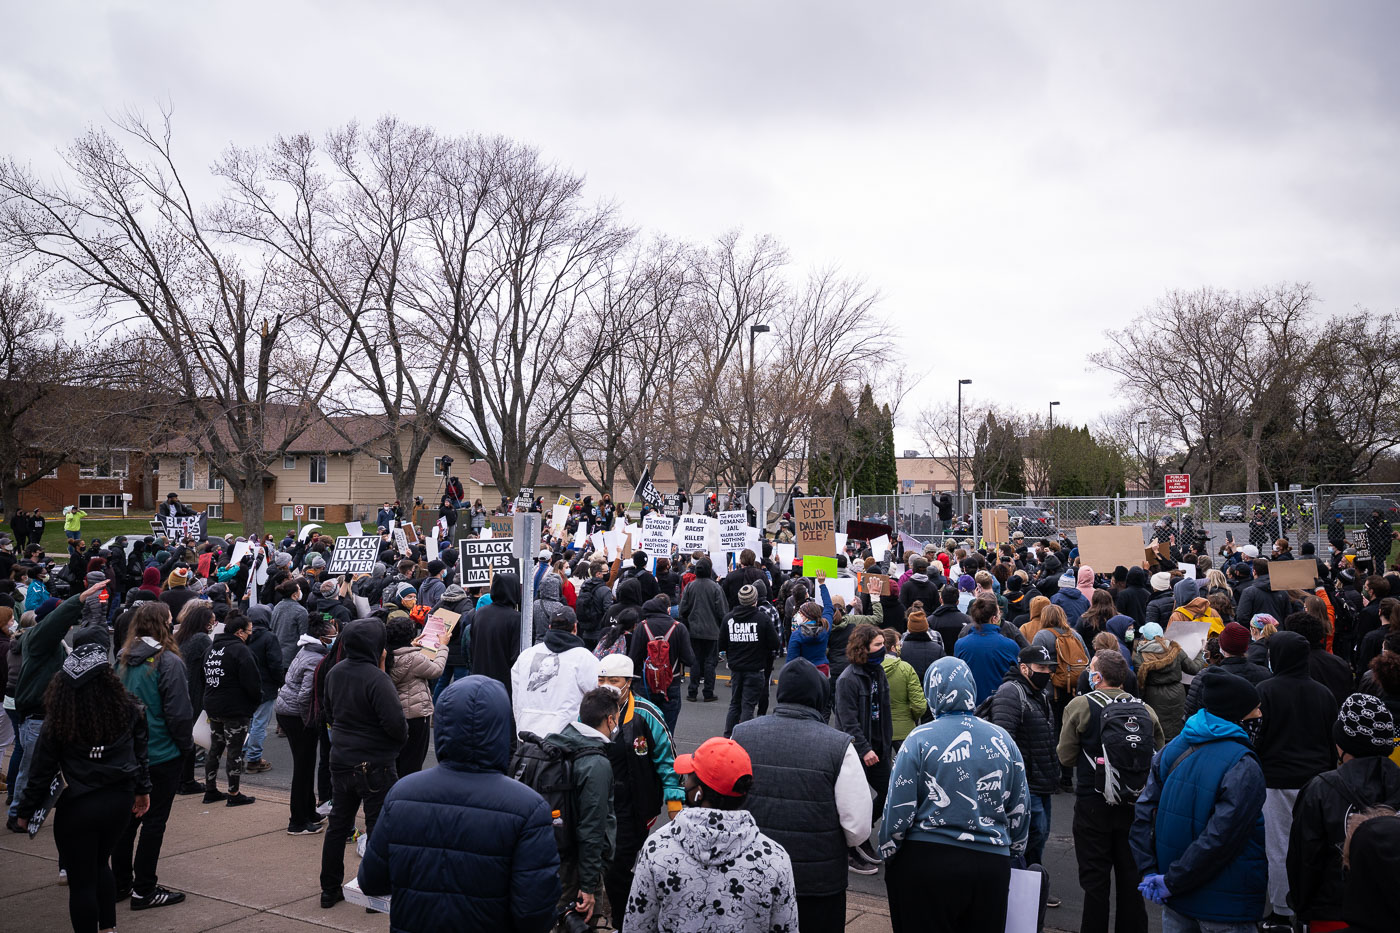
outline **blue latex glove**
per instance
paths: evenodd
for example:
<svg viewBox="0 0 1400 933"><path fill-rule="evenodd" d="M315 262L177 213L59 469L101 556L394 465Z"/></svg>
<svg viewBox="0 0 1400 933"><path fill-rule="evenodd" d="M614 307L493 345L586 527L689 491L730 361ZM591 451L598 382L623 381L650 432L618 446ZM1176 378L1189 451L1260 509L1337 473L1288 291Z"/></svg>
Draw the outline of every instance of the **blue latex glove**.
<svg viewBox="0 0 1400 933"><path fill-rule="evenodd" d="M1170 894L1165 885L1163 874L1151 874L1144 877L1138 888L1145 898L1157 904L1163 904Z"/></svg>

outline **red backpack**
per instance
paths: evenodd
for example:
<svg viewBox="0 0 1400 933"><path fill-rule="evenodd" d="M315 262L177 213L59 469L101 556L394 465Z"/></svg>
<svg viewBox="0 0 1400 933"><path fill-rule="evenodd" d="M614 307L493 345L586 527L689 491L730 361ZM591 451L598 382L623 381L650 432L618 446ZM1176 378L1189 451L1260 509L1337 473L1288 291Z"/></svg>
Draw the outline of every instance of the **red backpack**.
<svg viewBox="0 0 1400 933"><path fill-rule="evenodd" d="M644 632L647 638L646 655L643 674L647 690L655 694L666 694L674 678L674 674L671 661L671 651L670 638L678 623L674 622L662 637L656 637L652 632L648 623L643 623Z"/></svg>

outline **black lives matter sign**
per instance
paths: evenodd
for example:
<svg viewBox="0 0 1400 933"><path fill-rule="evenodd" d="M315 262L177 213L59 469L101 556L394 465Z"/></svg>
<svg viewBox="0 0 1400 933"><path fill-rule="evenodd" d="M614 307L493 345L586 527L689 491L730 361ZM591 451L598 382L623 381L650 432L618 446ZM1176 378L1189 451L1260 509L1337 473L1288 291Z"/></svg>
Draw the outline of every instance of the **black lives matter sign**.
<svg viewBox="0 0 1400 933"><path fill-rule="evenodd" d="M377 560L380 547L380 537L372 536L338 536L326 572L327 576L334 576L347 573L356 574L367 574L371 573Z"/></svg>
<svg viewBox="0 0 1400 933"><path fill-rule="evenodd" d="M512 539L494 539L460 539L459 544L459 559L463 574L462 586L488 586L493 573L517 571L517 562L512 553Z"/></svg>

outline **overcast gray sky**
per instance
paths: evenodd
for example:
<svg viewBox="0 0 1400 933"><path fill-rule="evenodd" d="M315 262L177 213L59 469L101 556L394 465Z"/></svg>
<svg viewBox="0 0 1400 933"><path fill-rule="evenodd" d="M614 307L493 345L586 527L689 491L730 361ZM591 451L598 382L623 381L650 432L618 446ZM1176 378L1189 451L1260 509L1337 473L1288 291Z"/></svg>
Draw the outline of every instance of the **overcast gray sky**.
<svg viewBox="0 0 1400 933"><path fill-rule="evenodd" d="M1056 420L1084 422L1114 404L1112 380L1085 362L1106 327L1121 325L1171 287L1249 288L1282 280L1312 281L1328 313L1400 306L1400 55L1400 4L1392 2L958 3L709 2L680 5L651 3L245 2L233 3L2 1L5 39L0 64L0 148L43 169L56 164L55 148L119 109L174 105L178 148L193 166L207 165L230 142L249 144L391 112L446 132L502 132L589 176L592 193L617 200L633 224L702 242L733 226L779 236L801 266L836 264L881 289L883 323L897 335L907 369L926 376L903 414L955 396L957 377L973 378L972 398L1031 408L1059 398ZM899 446L918 446L906 427Z"/></svg>

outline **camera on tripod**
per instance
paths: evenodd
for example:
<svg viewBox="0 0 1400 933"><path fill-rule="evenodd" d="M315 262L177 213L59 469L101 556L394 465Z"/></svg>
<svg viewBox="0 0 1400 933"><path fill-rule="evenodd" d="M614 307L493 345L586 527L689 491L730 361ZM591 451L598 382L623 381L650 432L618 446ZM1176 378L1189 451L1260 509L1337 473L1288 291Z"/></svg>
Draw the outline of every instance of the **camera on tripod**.
<svg viewBox="0 0 1400 933"><path fill-rule="evenodd" d="M448 455L443 455L440 459L444 473L447 473L453 463L453 458Z"/></svg>

